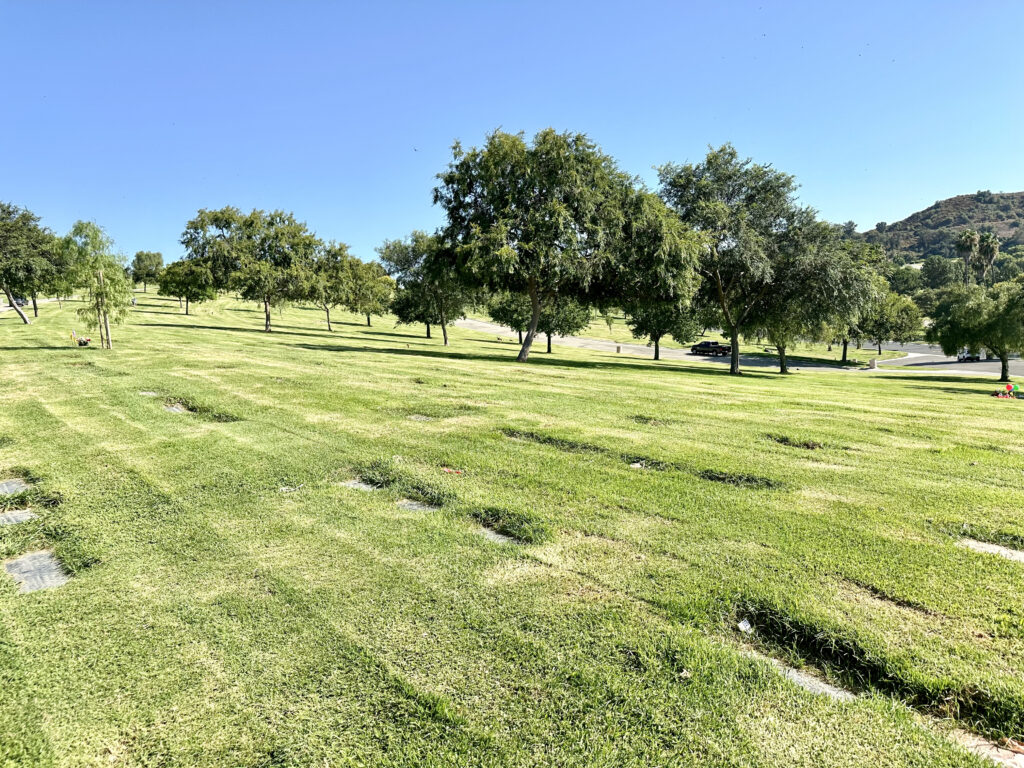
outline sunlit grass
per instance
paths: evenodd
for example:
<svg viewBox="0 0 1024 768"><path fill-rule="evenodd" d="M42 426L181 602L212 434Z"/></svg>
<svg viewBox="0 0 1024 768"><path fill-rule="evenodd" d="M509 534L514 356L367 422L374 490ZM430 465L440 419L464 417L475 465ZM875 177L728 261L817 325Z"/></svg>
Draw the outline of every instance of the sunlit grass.
<svg viewBox="0 0 1024 768"><path fill-rule="evenodd" d="M940 377L803 372L786 378L762 369L734 379L717 368L567 349L517 365L515 343L455 328L450 349L388 319L343 318L329 334L321 312L296 306L274 316L275 332L263 334L260 310L226 298L182 316L175 301L141 294L128 326L114 330L114 351L69 346L75 308L46 305L33 326L0 314L5 383L0 392L0 473L32 477L39 520L0 529L2 556L50 546L75 577L59 590L20 595L7 580L0 587L0 677L10 706L0 709L0 755L12 765L977 765L896 699L994 735L1024 736L1022 566L954 546L965 523L973 536L1005 542L1024 535L1022 405L989 397L990 382ZM795 663L819 664L829 677L868 695L846 705L810 696L742 649L749 644ZM524 543L496 544L479 535L483 523ZM382 488L363 492L340 484L362 474ZM401 497L440 505L438 512L403 509ZM753 637L735 631L742 617L755 621ZM170 401L188 404L186 414L163 410Z"/></svg>

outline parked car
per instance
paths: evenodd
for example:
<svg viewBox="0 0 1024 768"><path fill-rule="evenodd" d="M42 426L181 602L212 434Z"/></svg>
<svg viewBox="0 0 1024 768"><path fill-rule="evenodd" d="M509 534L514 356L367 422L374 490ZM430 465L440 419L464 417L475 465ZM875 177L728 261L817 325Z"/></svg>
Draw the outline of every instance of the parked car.
<svg viewBox="0 0 1024 768"><path fill-rule="evenodd" d="M19 307L24 307L28 305L28 300L23 297L18 297L13 297L15 305Z"/></svg>
<svg viewBox="0 0 1024 768"><path fill-rule="evenodd" d="M702 341L690 348L691 353L699 355L724 356L731 354L731 346L718 341Z"/></svg>
<svg viewBox="0 0 1024 768"><path fill-rule="evenodd" d="M977 362L981 361L981 357L980 352L973 352L967 349L963 349L958 352L957 357L957 362Z"/></svg>

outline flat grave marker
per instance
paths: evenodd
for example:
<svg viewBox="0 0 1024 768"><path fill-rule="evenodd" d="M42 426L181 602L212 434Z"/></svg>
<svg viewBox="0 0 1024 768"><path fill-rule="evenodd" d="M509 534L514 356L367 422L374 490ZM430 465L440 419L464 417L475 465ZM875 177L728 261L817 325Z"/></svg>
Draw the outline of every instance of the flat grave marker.
<svg viewBox="0 0 1024 768"><path fill-rule="evenodd" d="M400 499L395 503L401 508L410 511L423 511L427 512L438 511L439 507L422 502L410 499Z"/></svg>
<svg viewBox="0 0 1024 768"><path fill-rule="evenodd" d="M30 485L24 480L20 478L10 478L0 482L0 495L13 495L30 490Z"/></svg>
<svg viewBox="0 0 1024 768"><path fill-rule="evenodd" d="M26 509L12 510L0 515L0 525L12 525L28 521L39 517L27 507Z"/></svg>
<svg viewBox="0 0 1024 768"><path fill-rule="evenodd" d="M340 483L341 486L363 491L373 491L378 490L376 486L366 483L359 479L353 479L351 480Z"/></svg>
<svg viewBox="0 0 1024 768"><path fill-rule="evenodd" d="M989 554L997 555L1016 562L1024 563L1024 551L1014 549L991 543L979 541L974 539L966 538L957 541L957 546L979 552Z"/></svg>
<svg viewBox="0 0 1024 768"><path fill-rule="evenodd" d="M70 579L59 562L48 549L27 553L17 558L7 561L4 565L4 569L19 585L19 593L26 593L44 589L59 587L67 583Z"/></svg>
<svg viewBox="0 0 1024 768"><path fill-rule="evenodd" d="M484 526L480 526L477 530L477 533L485 539L494 543L503 544L511 544L516 543L514 539Z"/></svg>

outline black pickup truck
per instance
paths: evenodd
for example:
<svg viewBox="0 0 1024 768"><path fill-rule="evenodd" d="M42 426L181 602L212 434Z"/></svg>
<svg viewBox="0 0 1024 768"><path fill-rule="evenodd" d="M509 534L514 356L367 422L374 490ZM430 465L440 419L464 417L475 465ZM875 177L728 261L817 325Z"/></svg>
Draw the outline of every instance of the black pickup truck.
<svg viewBox="0 0 1024 768"><path fill-rule="evenodd" d="M718 356L725 356L731 354L731 346L717 341L702 341L690 348L691 354Z"/></svg>

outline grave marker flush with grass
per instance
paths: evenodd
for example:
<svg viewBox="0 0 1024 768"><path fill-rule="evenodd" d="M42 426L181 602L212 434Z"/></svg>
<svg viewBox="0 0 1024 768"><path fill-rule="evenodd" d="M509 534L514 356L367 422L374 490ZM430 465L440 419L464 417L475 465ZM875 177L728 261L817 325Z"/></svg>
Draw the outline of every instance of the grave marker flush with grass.
<svg viewBox="0 0 1024 768"><path fill-rule="evenodd" d="M19 592L25 593L62 586L67 583L70 579L59 562L48 549L27 553L17 558L7 561L4 565L4 570L19 584Z"/></svg>

